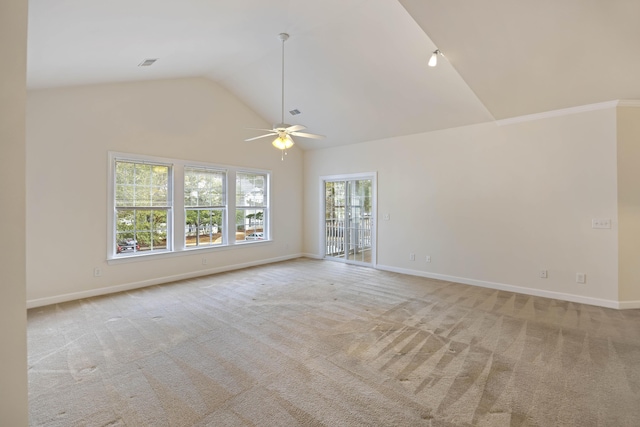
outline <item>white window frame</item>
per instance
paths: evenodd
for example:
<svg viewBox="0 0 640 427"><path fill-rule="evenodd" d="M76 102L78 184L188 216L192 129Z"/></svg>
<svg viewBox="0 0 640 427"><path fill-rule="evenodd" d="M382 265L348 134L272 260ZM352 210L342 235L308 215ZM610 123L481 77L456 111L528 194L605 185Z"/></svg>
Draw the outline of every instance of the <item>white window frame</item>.
<svg viewBox="0 0 640 427"><path fill-rule="evenodd" d="M173 222L174 202L173 180L174 169L173 164L166 159L156 158L145 156L125 155L123 156L116 153L110 153L109 164L109 199L108 222L110 225L109 237L107 241L108 245L108 259L118 259L142 256L147 256L171 252L173 247L173 233L172 226ZM147 252L137 252L118 254L116 249L117 231L117 210L116 201L115 168L117 162L126 162L138 164L166 166L168 170L167 197L167 205L156 210L167 210L167 235L166 248ZM153 207L141 207L144 209L153 209Z"/></svg>
<svg viewBox="0 0 640 427"><path fill-rule="evenodd" d="M161 257L185 255L198 251L210 251L225 250L242 247L246 245L257 244L272 242L270 222L270 200L271 178L272 172L268 170L236 167L205 162L166 158L155 156L118 152L108 152L108 175L107 188L108 192L107 221L107 259L108 263L131 262L142 259ZM115 196L115 161L127 161L135 163L160 164L170 166L169 197L172 205L167 227L167 250L148 252L138 252L125 255L116 255L115 239L116 233ZM223 230L226 235L222 244L202 246L186 246L185 234L186 216L184 197L184 172L186 167L219 171L226 171L226 203ZM265 239L258 241L236 241L235 233L236 227L235 221L236 213L236 173L260 174L265 176L264 228L265 232Z"/></svg>
<svg viewBox="0 0 640 427"><path fill-rule="evenodd" d="M218 225L223 229L222 242L219 244L213 244L193 246L186 246L186 235L184 241L185 250L208 248L219 246L223 246L227 244L227 236L226 229L228 222L228 201L229 197L228 192L228 171L225 169L199 165L189 164L185 164L183 172L183 186L186 181L187 168L188 169L213 173L218 173L223 175L223 197L223 203L219 205L195 206L188 206L184 205L184 210L185 220L182 224L182 227L186 229L186 218L188 210L222 210L221 220L221 224ZM184 202L184 190L183 192L183 204Z"/></svg>
<svg viewBox="0 0 640 427"><path fill-rule="evenodd" d="M247 244L258 243L271 240L270 223L270 182L271 174L265 171L250 170L244 169L240 169L236 171L234 183L237 187L237 175L241 174L260 175L264 177L265 185L263 197L263 204L255 206L237 204L237 198L236 189L234 189L233 197L233 201L235 205L233 211L233 227L234 229L233 236L235 240L236 222L237 209L253 210L263 210L263 229L264 239L260 240L244 240L236 243Z"/></svg>

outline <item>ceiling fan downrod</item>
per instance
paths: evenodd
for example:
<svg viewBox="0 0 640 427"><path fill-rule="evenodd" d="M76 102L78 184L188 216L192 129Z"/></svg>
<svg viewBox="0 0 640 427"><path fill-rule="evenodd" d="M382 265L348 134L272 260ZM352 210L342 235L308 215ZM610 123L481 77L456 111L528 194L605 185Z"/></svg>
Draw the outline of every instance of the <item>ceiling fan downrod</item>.
<svg viewBox="0 0 640 427"><path fill-rule="evenodd" d="M324 135L318 135L299 131L306 129L302 124L292 125L284 123L285 99L285 51L284 42L289 39L289 34L282 32L278 36L282 43L282 57L281 96L281 123L275 124L272 129L260 129L250 128L256 130L265 131L269 133L246 139L244 141L251 141L276 135L276 139L271 144L282 151L282 161L287 154L286 150L295 144L292 138L294 136L305 138L319 139L323 139Z"/></svg>
<svg viewBox="0 0 640 427"><path fill-rule="evenodd" d="M280 33L278 37L282 42L282 70L281 77L282 75L281 88L281 125L284 125L284 107L285 85L285 52L284 43L289 39L289 34L285 33ZM289 127L287 126L281 126L284 127Z"/></svg>

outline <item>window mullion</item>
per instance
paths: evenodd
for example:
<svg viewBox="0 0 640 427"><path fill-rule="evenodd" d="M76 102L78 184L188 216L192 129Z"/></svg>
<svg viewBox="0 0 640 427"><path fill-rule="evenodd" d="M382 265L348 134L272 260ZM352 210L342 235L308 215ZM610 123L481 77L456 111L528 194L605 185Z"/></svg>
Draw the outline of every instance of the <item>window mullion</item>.
<svg viewBox="0 0 640 427"><path fill-rule="evenodd" d="M173 211L173 226L172 235L173 251L182 251L186 249L185 242L186 237L185 233L186 217L184 197L184 166L181 164L175 164L173 172L173 190L172 194L174 210Z"/></svg>

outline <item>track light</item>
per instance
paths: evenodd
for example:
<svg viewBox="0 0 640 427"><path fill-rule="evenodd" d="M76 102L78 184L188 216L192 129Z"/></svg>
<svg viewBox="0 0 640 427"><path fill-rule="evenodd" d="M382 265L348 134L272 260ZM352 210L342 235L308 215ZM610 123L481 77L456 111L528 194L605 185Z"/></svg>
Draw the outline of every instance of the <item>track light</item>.
<svg viewBox="0 0 640 427"><path fill-rule="evenodd" d="M432 67L435 67L437 64L438 57L439 55L443 55L441 51L438 49L436 49L432 54L429 60L428 65Z"/></svg>

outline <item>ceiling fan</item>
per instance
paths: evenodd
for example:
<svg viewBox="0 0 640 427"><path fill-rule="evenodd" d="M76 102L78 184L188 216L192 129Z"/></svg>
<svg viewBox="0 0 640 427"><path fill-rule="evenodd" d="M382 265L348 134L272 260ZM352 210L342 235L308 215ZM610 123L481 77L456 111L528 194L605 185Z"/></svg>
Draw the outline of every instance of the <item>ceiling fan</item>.
<svg viewBox="0 0 640 427"><path fill-rule="evenodd" d="M282 96L281 123L275 124L272 129L263 129L249 128L253 130L265 131L269 133L244 140L247 141L251 141L271 136L277 136L276 138L272 143L273 146L283 151L283 157L286 152L286 150L294 145L294 142L292 136L317 139L323 139L325 136L302 132L299 131L306 129L306 127L302 125L292 125L284 123L284 42L289 38L289 34L285 33L280 33L278 37L282 42Z"/></svg>

